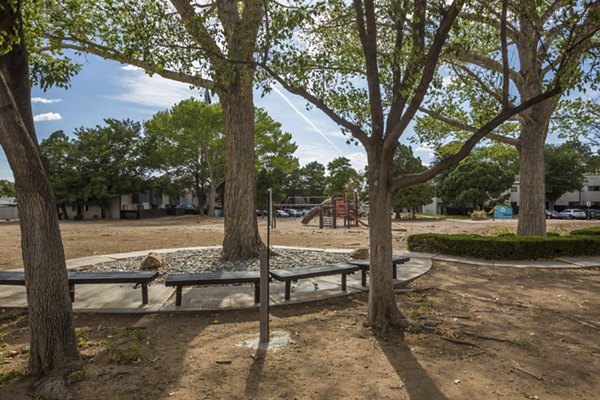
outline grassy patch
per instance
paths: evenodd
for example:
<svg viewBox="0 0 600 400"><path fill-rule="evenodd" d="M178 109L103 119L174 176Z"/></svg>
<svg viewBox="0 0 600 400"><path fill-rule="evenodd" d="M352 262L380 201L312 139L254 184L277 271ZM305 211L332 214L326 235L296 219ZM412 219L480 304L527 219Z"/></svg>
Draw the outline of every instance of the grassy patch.
<svg viewBox="0 0 600 400"><path fill-rule="evenodd" d="M110 345L110 343L107 347L108 357L108 363L129 364L137 362L140 360L141 348L140 344L137 343L133 345L126 348L119 348L118 346Z"/></svg>
<svg viewBox="0 0 600 400"><path fill-rule="evenodd" d="M89 328L85 327L80 327L82 328L76 328L76 339L77 345L79 348L88 347L90 343L90 341L87 336L89 333Z"/></svg>

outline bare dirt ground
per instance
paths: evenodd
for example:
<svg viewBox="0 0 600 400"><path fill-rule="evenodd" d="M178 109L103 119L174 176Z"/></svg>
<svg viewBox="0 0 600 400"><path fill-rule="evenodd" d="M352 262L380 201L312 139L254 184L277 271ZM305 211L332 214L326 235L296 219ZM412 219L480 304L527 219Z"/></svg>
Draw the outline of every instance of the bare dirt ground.
<svg viewBox="0 0 600 400"><path fill-rule="evenodd" d="M378 337L362 326L368 300L365 294L311 304L272 309L271 330L287 332L292 340L286 347L265 354L239 344L258 335L258 311L252 310L186 314L128 315L76 315L75 320L84 367L72 375L70 387L76 399L418 399L600 399L600 381L596 378L600 367L600 270L544 270L496 269L450 263L435 263L431 272L396 293L399 309L415 323L403 337L397 331ZM166 220L62 223L61 227L67 258L143 249L221 244L222 220L188 217ZM26 399L31 381L23 375L27 363L28 331L26 314L6 310L0 314L0 386L5 378L9 382L0 388L0 399ZM317 226L302 227L297 221L280 221L272 237L272 244L319 247L358 247L368 245L367 230L319 230ZM406 235L415 232L487 232L515 225L515 221L464 222L423 220L399 223L407 232L394 231L396 250L404 249ZM4 270L19 264L18 224L1 223L0 232L3 242L0 254ZM567 229L598 224L598 222L550 221L551 229Z"/></svg>

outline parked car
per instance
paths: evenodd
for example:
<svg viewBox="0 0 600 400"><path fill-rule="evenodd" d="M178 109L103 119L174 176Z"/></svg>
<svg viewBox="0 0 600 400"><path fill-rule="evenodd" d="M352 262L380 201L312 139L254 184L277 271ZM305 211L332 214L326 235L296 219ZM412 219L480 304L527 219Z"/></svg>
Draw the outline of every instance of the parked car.
<svg viewBox="0 0 600 400"><path fill-rule="evenodd" d="M299 217L303 215L295 209L284 209L283 211L290 215L288 216L295 217Z"/></svg>
<svg viewBox="0 0 600 400"><path fill-rule="evenodd" d="M283 210L277 209L276 212L276 217L281 218L287 218L291 216L286 212Z"/></svg>
<svg viewBox="0 0 600 400"><path fill-rule="evenodd" d="M563 219L587 219L587 216L584 210L580 209L565 209L559 213L560 218Z"/></svg>
<svg viewBox="0 0 600 400"><path fill-rule="evenodd" d="M560 218L560 213L554 210L545 210L546 215L546 219L556 219Z"/></svg>
<svg viewBox="0 0 600 400"><path fill-rule="evenodd" d="M587 212L587 218L590 219L600 219L600 209L588 209Z"/></svg>

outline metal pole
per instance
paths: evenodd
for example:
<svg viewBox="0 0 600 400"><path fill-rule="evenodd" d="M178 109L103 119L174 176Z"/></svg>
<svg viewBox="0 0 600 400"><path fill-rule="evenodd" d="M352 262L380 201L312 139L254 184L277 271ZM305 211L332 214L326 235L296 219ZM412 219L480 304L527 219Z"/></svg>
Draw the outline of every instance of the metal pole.
<svg viewBox="0 0 600 400"><path fill-rule="evenodd" d="M270 246L270 234L272 213L273 209L272 204L272 190L270 187L268 190L269 197L268 198L268 204L269 208L267 228L267 243L266 250L260 253L260 312L259 310L260 318L260 334L259 343L269 343L269 268Z"/></svg>
<svg viewBox="0 0 600 400"><path fill-rule="evenodd" d="M259 308L260 330L260 334L259 343L269 343L269 282L268 253L269 251L267 247L267 250L260 253L260 303Z"/></svg>

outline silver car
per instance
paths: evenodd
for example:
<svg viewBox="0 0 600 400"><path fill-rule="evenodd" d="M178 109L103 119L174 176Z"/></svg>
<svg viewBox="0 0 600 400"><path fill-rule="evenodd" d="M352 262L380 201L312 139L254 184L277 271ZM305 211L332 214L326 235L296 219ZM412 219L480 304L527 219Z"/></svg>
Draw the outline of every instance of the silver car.
<svg viewBox="0 0 600 400"><path fill-rule="evenodd" d="M587 216L584 210L580 209L565 209L559 213L559 217L562 219L585 219L588 217Z"/></svg>

